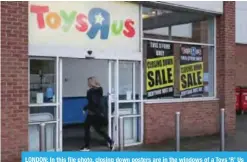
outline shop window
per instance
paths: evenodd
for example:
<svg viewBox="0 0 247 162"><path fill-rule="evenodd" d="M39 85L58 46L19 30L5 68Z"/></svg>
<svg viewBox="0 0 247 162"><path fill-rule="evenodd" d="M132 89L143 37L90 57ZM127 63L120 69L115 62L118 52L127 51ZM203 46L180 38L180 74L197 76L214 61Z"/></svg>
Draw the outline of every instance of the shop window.
<svg viewBox="0 0 247 162"><path fill-rule="evenodd" d="M145 38L160 39L167 40L185 42L193 42L210 44L214 44L214 39L213 35L214 25L213 16L204 14L193 13L178 11L161 10L145 7L144 6L143 13L143 32Z"/></svg>
<svg viewBox="0 0 247 162"><path fill-rule="evenodd" d="M214 97L215 93L214 82L214 61L215 56L214 51L214 46L215 42L214 33L215 26L214 21L214 16L200 13L187 12L173 9L173 10L160 9L151 8L147 6L143 6L143 31L144 35L143 42L144 85L144 98L149 99L164 99L183 98L206 97Z"/></svg>
<svg viewBox="0 0 247 162"><path fill-rule="evenodd" d="M214 97L214 47L211 46L195 45L176 43L168 43L160 41L145 40L143 44L144 46L144 85L145 93L144 98L149 99L165 98L169 99L174 98L180 98L203 97Z"/></svg>
<svg viewBox="0 0 247 162"><path fill-rule="evenodd" d="M46 143L46 149L49 151L56 151L57 125L57 115L56 92L56 60L52 58L30 58L29 63L29 122L29 129L28 127L29 135L29 151L39 151L41 146L40 145L41 123L44 124Z"/></svg>
<svg viewBox="0 0 247 162"><path fill-rule="evenodd" d="M56 70L56 65L55 60L48 60L30 59L30 72L29 76L30 84L30 94L29 92L30 98L30 104L36 104L51 103L55 103L56 101L56 76L55 72Z"/></svg>

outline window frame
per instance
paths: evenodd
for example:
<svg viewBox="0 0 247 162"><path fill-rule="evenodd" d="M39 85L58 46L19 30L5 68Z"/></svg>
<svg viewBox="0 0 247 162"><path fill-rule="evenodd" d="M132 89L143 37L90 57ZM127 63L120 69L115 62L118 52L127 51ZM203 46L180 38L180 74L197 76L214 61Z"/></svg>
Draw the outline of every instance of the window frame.
<svg viewBox="0 0 247 162"><path fill-rule="evenodd" d="M55 67L54 65L55 71L55 75L56 73L55 78L56 76L55 80L56 80L55 84L57 84L57 76L56 72L57 64L56 66L57 62L56 64L57 60L56 59L58 58L54 57L41 57L29 56L28 61L28 107L39 107L54 106L58 106L57 97L55 101L56 102L50 103L44 103L40 104L36 103L31 103L30 100L30 84L31 80L30 75L31 63L30 65L31 60L40 60L44 61L47 60L51 60L55 61ZM55 93L56 95L54 96L57 96L57 86L56 89Z"/></svg>
<svg viewBox="0 0 247 162"><path fill-rule="evenodd" d="M60 96L58 89L58 79L59 75L58 77L59 70L58 72L59 62L58 63L59 59L58 57L35 56L29 56L28 59L28 128L29 130L29 126L35 125L39 125L42 123L47 124L45 125L54 124L55 126L55 141L54 149L56 150L58 149L59 151L59 139L61 135L59 135L59 119L59 113L58 109L60 105L59 100L59 94ZM41 103L43 104L35 103L31 103L30 100L30 92L31 94L30 88L30 84L31 80L30 75L30 68L31 70L30 62L33 60L39 60L46 61L46 60L50 61L50 60L54 61L55 77L55 83L56 87L54 92L56 97L55 100L55 102L51 103ZM35 107L39 107L41 109L47 107L54 108L54 114L55 112L54 120L44 121L30 121L30 114L31 116L30 110ZM29 136L28 138L28 142L30 142L29 140ZM28 149L30 149L29 147Z"/></svg>
<svg viewBox="0 0 247 162"><path fill-rule="evenodd" d="M219 100L217 97L217 66L216 64L217 60L216 42L217 44L216 33L216 18L215 15L212 19L213 23L213 34L214 32L213 39L214 39L213 44L211 43L206 43L192 42L178 41L166 39L158 39L146 38L145 39L143 30L142 28L141 41L143 45L143 41L147 41L147 40L163 42L177 44L197 45L205 46L209 47L213 47L213 60L214 58L213 65L214 63L213 78L213 96L199 97L178 98L160 99L149 99L143 98L143 102L147 104L160 103L170 103L183 102L202 101L206 101ZM142 69L143 73L145 71L144 67L145 68L144 62L145 58L142 57L142 61L143 65L142 64L143 71ZM146 90L144 86L143 87L143 96L146 92ZM144 76L142 82L145 84L146 80L146 79ZM143 55L143 51L142 49L142 53ZM170 35L169 38L171 38Z"/></svg>

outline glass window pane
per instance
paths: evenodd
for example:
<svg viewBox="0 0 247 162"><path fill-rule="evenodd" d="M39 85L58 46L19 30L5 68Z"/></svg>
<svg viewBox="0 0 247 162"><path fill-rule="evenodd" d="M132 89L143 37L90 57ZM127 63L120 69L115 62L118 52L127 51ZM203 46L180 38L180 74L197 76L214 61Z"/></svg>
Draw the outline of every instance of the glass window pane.
<svg viewBox="0 0 247 162"><path fill-rule="evenodd" d="M125 144L140 142L141 132L140 134L141 128L141 122L140 117L136 117L132 118L124 118L124 136ZM119 103L119 115L121 116L128 115L139 115L141 112L141 104L139 103Z"/></svg>
<svg viewBox="0 0 247 162"><path fill-rule="evenodd" d="M141 107L140 109L141 104L137 102L133 103L119 103L119 115L127 115L140 114Z"/></svg>
<svg viewBox="0 0 247 162"><path fill-rule="evenodd" d="M111 125L108 126L111 126L111 135L112 139L117 139L116 132L115 130L117 126L117 121L115 120L118 120L114 117L111 117Z"/></svg>
<svg viewBox="0 0 247 162"><path fill-rule="evenodd" d="M30 114L29 118L29 122L38 122L51 121L55 121L56 119L56 107L52 106L46 106L44 107L30 107L29 110L29 114Z"/></svg>
<svg viewBox="0 0 247 162"><path fill-rule="evenodd" d="M214 32L213 24L213 20L212 18L210 19L202 21L199 21L191 23L180 25L178 25L172 26L172 40L177 41L195 42L212 44L214 43L214 39L213 30ZM187 34L186 32L187 30Z"/></svg>
<svg viewBox="0 0 247 162"><path fill-rule="evenodd" d="M40 125L29 125L29 151L40 151ZM47 151L55 151L56 145L56 124L54 123L50 123L45 125L46 139L46 147Z"/></svg>
<svg viewBox="0 0 247 162"><path fill-rule="evenodd" d="M214 96L214 47L210 46L190 45L183 44L177 43L167 43L159 41L144 41L143 45L144 45L144 81L145 97L150 99L150 86L147 90L147 86L152 80L155 89L151 91L154 99L163 98L170 98L205 97L210 97ZM167 89L168 85L168 73L167 69L173 67L174 71L171 75L174 80L172 85L173 89L172 93L165 93L164 89ZM166 44L173 46L169 51L164 50L157 47L153 47L151 51L150 42L154 42L163 47ZM173 57L173 64L168 66L166 61L169 57ZM156 56L162 52L164 52L164 56ZM152 65L147 66L151 61ZM167 94L161 96L162 93ZM166 64L163 63L166 62Z"/></svg>
<svg viewBox="0 0 247 162"><path fill-rule="evenodd" d="M141 69L140 62L136 61L120 61L119 64L119 100L127 100L140 99L141 89L141 81L140 77ZM135 83L132 82L135 81ZM134 93L136 94L133 94Z"/></svg>
<svg viewBox="0 0 247 162"><path fill-rule="evenodd" d="M179 67L180 72L179 77L177 77L178 82L183 82L182 81L182 78L178 78L183 74L186 74L187 79L186 80L186 84L187 90L184 92L189 92L189 94L185 96L181 94L184 93L180 90L180 97L210 97L214 96L214 56L213 51L214 53L214 49L213 47L201 46L197 46L189 45L191 46L186 46L182 45L192 51L193 48L198 48L196 49L201 50L202 57L202 61L187 61L187 68L193 67L194 69L190 70L191 72L182 73L181 70L182 66L180 62L180 69ZM201 64L199 63L202 63L202 69L200 70L195 69L197 65ZM175 88L179 89L178 87L181 86L181 83ZM200 82L202 82L202 86L199 86ZM199 92L201 88L202 92ZM200 75L197 73L201 73ZM181 58L182 57L178 58L181 59Z"/></svg>
<svg viewBox="0 0 247 162"><path fill-rule="evenodd" d="M124 118L124 138L125 144L135 143L140 142L141 138L141 118L139 117L135 117L133 118Z"/></svg>
<svg viewBox="0 0 247 162"><path fill-rule="evenodd" d="M214 60L214 47L205 47L203 51L204 56L205 54L204 69L204 96L213 97L215 95L214 90L214 71L215 67Z"/></svg>
<svg viewBox="0 0 247 162"><path fill-rule="evenodd" d="M30 62L30 102L31 104L54 103L56 102L56 64L55 60L39 60L31 59Z"/></svg>
<svg viewBox="0 0 247 162"><path fill-rule="evenodd" d="M142 65L141 67L141 62L135 62L135 98L136 100L140 100L141 98L141 87L142 89L141 84L141 74L142 76L141 71Z"/></svg>
<svg viewBox="0 0 247 162"><path fill-rule="evenodd" d="M119 100L132 100L133 98L133 62L124 61L120 61L119 64Z"/></svg>
<svg viewBox="0 0 247 162"><path fill-rule="evenodd" d="M210 15L201 14L197 13L190 13L182 11L178 11L174 10L173 11L169 10L162 9L162 10L156 8L144 7L142 15L143 19L143 27L144 37L147 38L159 39L168 40L188 42L194 42L212 44L214 43L214 24L213 17Z"/></svg>

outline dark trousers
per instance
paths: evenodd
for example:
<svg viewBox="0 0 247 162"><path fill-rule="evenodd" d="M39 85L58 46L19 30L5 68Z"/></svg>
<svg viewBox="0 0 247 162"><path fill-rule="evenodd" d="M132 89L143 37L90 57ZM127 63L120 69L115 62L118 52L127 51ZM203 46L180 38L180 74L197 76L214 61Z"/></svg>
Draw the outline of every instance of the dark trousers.
<svg viewBox="0 0 247 162"><path fill-rule="evenodd" d="M102 130L104 126L105 122L103 117L102 116L92 115L88 115L84 124L85 124L84 126L85 130L85 134L84 139L85 147L88 148L90 147L90 141L91 139L90 134L90 130L91 126L95 129L97 133L101 135L108 143L111 143L112 141L108 135L104 130Z"/></svg>

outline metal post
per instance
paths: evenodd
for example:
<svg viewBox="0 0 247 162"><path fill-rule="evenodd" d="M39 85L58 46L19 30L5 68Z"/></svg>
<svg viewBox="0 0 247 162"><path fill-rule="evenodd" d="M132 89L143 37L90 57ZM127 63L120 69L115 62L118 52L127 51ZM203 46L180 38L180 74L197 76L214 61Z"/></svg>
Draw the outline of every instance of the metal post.
<svg viewBox="0 0 247 162"><path fill-rule="evenodd" d="M119 117L119 151L123 151L124 149L124 117Z"/></svg>
<svg viewBox="0 0 247 162"><path fill-rule="evenodd" d="M220 123L221 121L220 125L221 131L220 132L221 136L220 145L220 151L224 151L225 149L225 109L223 109L225 108L221 109L221 119Z"/></svg>
<svg viewBox="0 0 247 162"><path fill-rule="evenodd" d="M46 124L44 123L40 123L40 151L46 151L46 134L45 131L46 133L45 128Z"/></svg>
<svg viewBox="0 0 247 162"><path fill-rule="evenodd" d="M175 135L176 133L176 151L180 151L180 112L176 112L175 121L176 128L175 131L176 129Z"/></svg>

